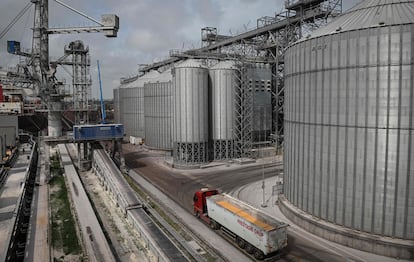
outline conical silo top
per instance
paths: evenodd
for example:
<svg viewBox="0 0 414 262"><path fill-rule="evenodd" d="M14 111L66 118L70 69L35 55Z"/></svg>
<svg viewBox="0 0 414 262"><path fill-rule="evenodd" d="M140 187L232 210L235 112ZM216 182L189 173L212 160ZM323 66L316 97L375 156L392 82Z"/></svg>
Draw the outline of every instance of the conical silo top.
<svg viewBox="0 0 414 262"><path fill-rule="evenodd" d="M161 82L167 82L172 80L171 68L169 68L167 69L161 73L159 75L156 79L156 81Z"/></svg>
<svg viewBox="0 0 414 262"><path fill-rule="evenodd" d="M414 0L365 0L356 5L340 16L322 28L314 31L311 35L303 39L304 40L321 36L355 30L367 28L414 23Z"/></svg>
<svg viewBox="0 0 414 262"><path fill-rule="evenodd" d="M211 70L215 70L232 69L237 69L236 66L235 62L231 60L223 60L225 61L221 61L210 68Z"/></svg>
<svg viewBox="0 0 414 262"><path fill-rule="evenodd" d="M159 72L155 70L151 70L151 71L146 73L143 75L139 77L134 81L128 84L128 87L144 87L142 86L146 83L155 81L155 80L160 74Z"/></svg>
<svg viewBox="0 0 414 262"><path fill-rule="evenodd" d="M175 65L175 68L205 68L207 67L202 64L201 60L192 59L188 59L184 61Z"/></svg>

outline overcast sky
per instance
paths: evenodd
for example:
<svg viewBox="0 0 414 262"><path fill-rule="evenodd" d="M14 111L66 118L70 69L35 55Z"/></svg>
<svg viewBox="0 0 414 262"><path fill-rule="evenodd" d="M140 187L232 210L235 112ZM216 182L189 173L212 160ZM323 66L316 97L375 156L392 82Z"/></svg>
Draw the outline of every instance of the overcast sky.
<svg viewBox="0 0 414 262"><path fill-rule="evenodd" d="M201 46L201 28L208 26L218 28L219 34L234 35L256 26L257 18L264 16L273 16L283 10L284 0L60 0L72 7L100 21L102 14L114 13L120 17L120 27L117 38L106 38L102 33L61 35L51 35L49 44L51 57L57 58L63 55L64 45L76 40L81 40L88 46L91 59L92 97L98 97L98 77L96 60L100 60L102 82L105 98L113 98L113 89L119 86L120 77L136 75L138 64L147 64L158 61L168 57L169 50L197 48ZM7 54L6 41L11 40L20 41L22 48L31 49L34 6L32 7L0 41L0 67L8 67L15 66L19 61L19 57ZM49 0L49 27L73 27L93 25L90 21L60 5L53 0ZM8 25L30 0L1 0L0 7L0 32ZM343 9L347 10L360 0L343 0ZM63 70L58 67L58 77L65 77L67 83L71 84L71 77Z"/></svg>

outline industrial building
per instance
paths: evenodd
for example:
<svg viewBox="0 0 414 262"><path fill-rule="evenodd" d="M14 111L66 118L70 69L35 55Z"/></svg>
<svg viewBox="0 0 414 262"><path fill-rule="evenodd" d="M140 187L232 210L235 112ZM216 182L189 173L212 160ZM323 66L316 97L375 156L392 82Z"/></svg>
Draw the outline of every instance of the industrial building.
<svg viewBox="0 0 414 262"><path fill-rule="evenodd" d="M285 167L283 212L299 224L316 234L337 242L367 251L390 256L409 259L412 242L402 240L414 240L414 100L414 1L370 1L361 2L328 25L289 47L285 55L285 146L284 163Z"/></svg>
<svg viewBox="0 0 414 262"><path fill-rule="evenodd" d="M190 261L189 254L198 262L203 248L190 245L153 210L160 200L165 203L159 206L174 221L180 215L189 215L189 219L177 219L178 227L197 233L194 243L206 242L210 248L231 249L217 242L218 234L205 238L203 229L193 222L196 217L181 209L191 202L195 188L212 186L226 192L258 182L263 184L250 196L257 198L260 189L263 194L262 208L272 208L283 218L320 237L357 249L392 258L413 260L414 250L414 53L414 0L365 0L343 14L341 0L285 0L285 10L270 17L259 18L255 28L234 36L219 35L216 27L201 28L201 47L181 52L171 51L168 59L140 67L136 76L121 79L119 88L114 89L114 124L106 123L104 105L101 124L91 124L89 96L91 84L89 48L80 40L73 41L63 48L64 56L49 62L48 38L50 34L89 32L101 32L110 37L116 37L120 22L116 15L103 15L101 22L91 19L100 26L66 29L48 27L48 0L31 0L25 9L34 4L33 49L27 54L17 41L10 41L9 53L32 58L25 71L0 73L2 83L21 89L29 87L38 99L29 101L9 90L4 94L0 86L0 152L1 160L0 185L9 178L22 177L15 185L18 210L6 213L13 221L7 223L15 234L4 234L5 261L13 261L37 249L24 243L33 243L32 232L38 234L49 231L37 226L42 223L28 222L29 215L41 213L29 206L39 201L31 198L34 191L43 191L47 204L50 200L48 184L50 180L53 148L57 143L66 175L75 210L85 210L82 205L90 202L82 190L84 185L95 187L98 183L80 181L84 170L93 169L102 187L114 201L115 208L108 213L120 208L140 237L149 238L145 245L154 251L156 261ZM372 254L357 254L343 246L329 251L335 244L324 241L315 245L316 236L302 236L294 226L283 232L297 241L282 240L290 256L330 261L380 257ZM108 249L105 238L100 244L88 225L80 234L92 255L105 256L95 245L102 244L108 253L118 254L115 248ZM72 91L69 95L55 76L57 65L72 67ZM236 244L247 252L227 252L226 259L241 261L237 256L252 251L250 244L235 233ZM272 205L266 205L265 180L277 180L272 188ZM89 215L76 211L79 227L90 223ZM260 237L260 232L249 230L249 219L233 224ZM245 168L236 164L261 157L263 161ZM146 199L137 198L131 187L141 185ZM159 164L163 159L174 168L185 169L207 168L203 170L178 170ZM122 145L122 138L143 147ZM266 163L264 154L280 154ZM30 141L26 146L19 145L18 136ZM50 219L49 206L42 208L46 218ZM19 129L36 133L35 137L20 133ZM178 250L179 260L166 246ZM149 223L148 213L160 223ZM12 155L18 156L16 165L10 160ZM93 223L98 229L109 223ZM69 142L78 143L76 147L62 145ZM64 125L68 125L72 131L65 134ZM3 194L4 203L11 198ZM72 166L76 158L78 170ZM128 248L122 240L122 250ZM69 8L84 17L82 12ZM72 114L72 120L63 112ZM33 131L26 128L32 124Z"/></svg>
<svg viewBox="0 0 414 262"><path fill-rule="evenodd" d="M152 90L157 98L144 97L144 109L135 113L135 120L141 111L149 113L148 120L155 117L153 111L159 110L159 125L145 121L143 133L133 128L125 135L130 136L139 135L150 148L171 150L175 167L197 167L210 161L218 161L252 156L251 150L266 144L272 136L276 136L273 146L283 149L285 166L284 191L281 201L284 214L311 232L348 246L383 255L408 258L414 236L414 204L412 175L414 171L413 131L414 121L413 69L414 37L414 1L368 0L362 2L318 30L302 35L304 24L316 24L317 18L323 17L321 5L330 6L329 14L335 14L335 5L330 1L286 1L286 17L270 21L258 19L258 28L235 37L218 36L213 28L202 28L203 48L172 55L168 60L147 66L137 80L157 71L172 75L164 82L154 77L146 83L146 93L150 93L150 85L163 85L164 91ZM125 79L113 95L122 102L116 110L121 120L132 106L124 104L130 83ZM266 54L253 58L249 54L236 52L237 47L249 45L247 40L256 39L254 50L267 50ZM168 145L154 142L158 140L168 141ZM279 41L271 43L272 36ZM279 48L285 43L286 51ZM280 118L284 124L280 127Z"/></svg>

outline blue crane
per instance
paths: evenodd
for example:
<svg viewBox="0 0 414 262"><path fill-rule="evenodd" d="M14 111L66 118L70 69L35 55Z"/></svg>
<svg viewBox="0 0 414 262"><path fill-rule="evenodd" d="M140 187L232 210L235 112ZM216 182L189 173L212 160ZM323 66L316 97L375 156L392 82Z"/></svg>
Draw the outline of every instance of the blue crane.
<svg viewBox="0 0 414 262"><path fill-rule="evenodd" d="M103 98L102 86L100 72L100 67L99 60L97 60L98 72L99 83L100 91L100 98L101 108L102 120L102 124L106 124L106 113L105 106Z"/></svg>

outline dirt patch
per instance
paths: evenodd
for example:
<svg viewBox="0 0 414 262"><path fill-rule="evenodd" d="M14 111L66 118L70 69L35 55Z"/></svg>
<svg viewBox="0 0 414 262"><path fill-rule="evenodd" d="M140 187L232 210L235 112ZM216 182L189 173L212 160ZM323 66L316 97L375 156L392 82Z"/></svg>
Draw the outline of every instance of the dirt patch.
<svg viewBox="0 0 414 262"><path fill-rule="evenodd" d="M98 179L92 171L83 172L80 176L91 199L100 218L112 245L118 257L122 261L155 261L155 257L151 253L145 246L145 242L140 237L135 234L135 230L129 225L123 215L101 185Z"/></svg>

